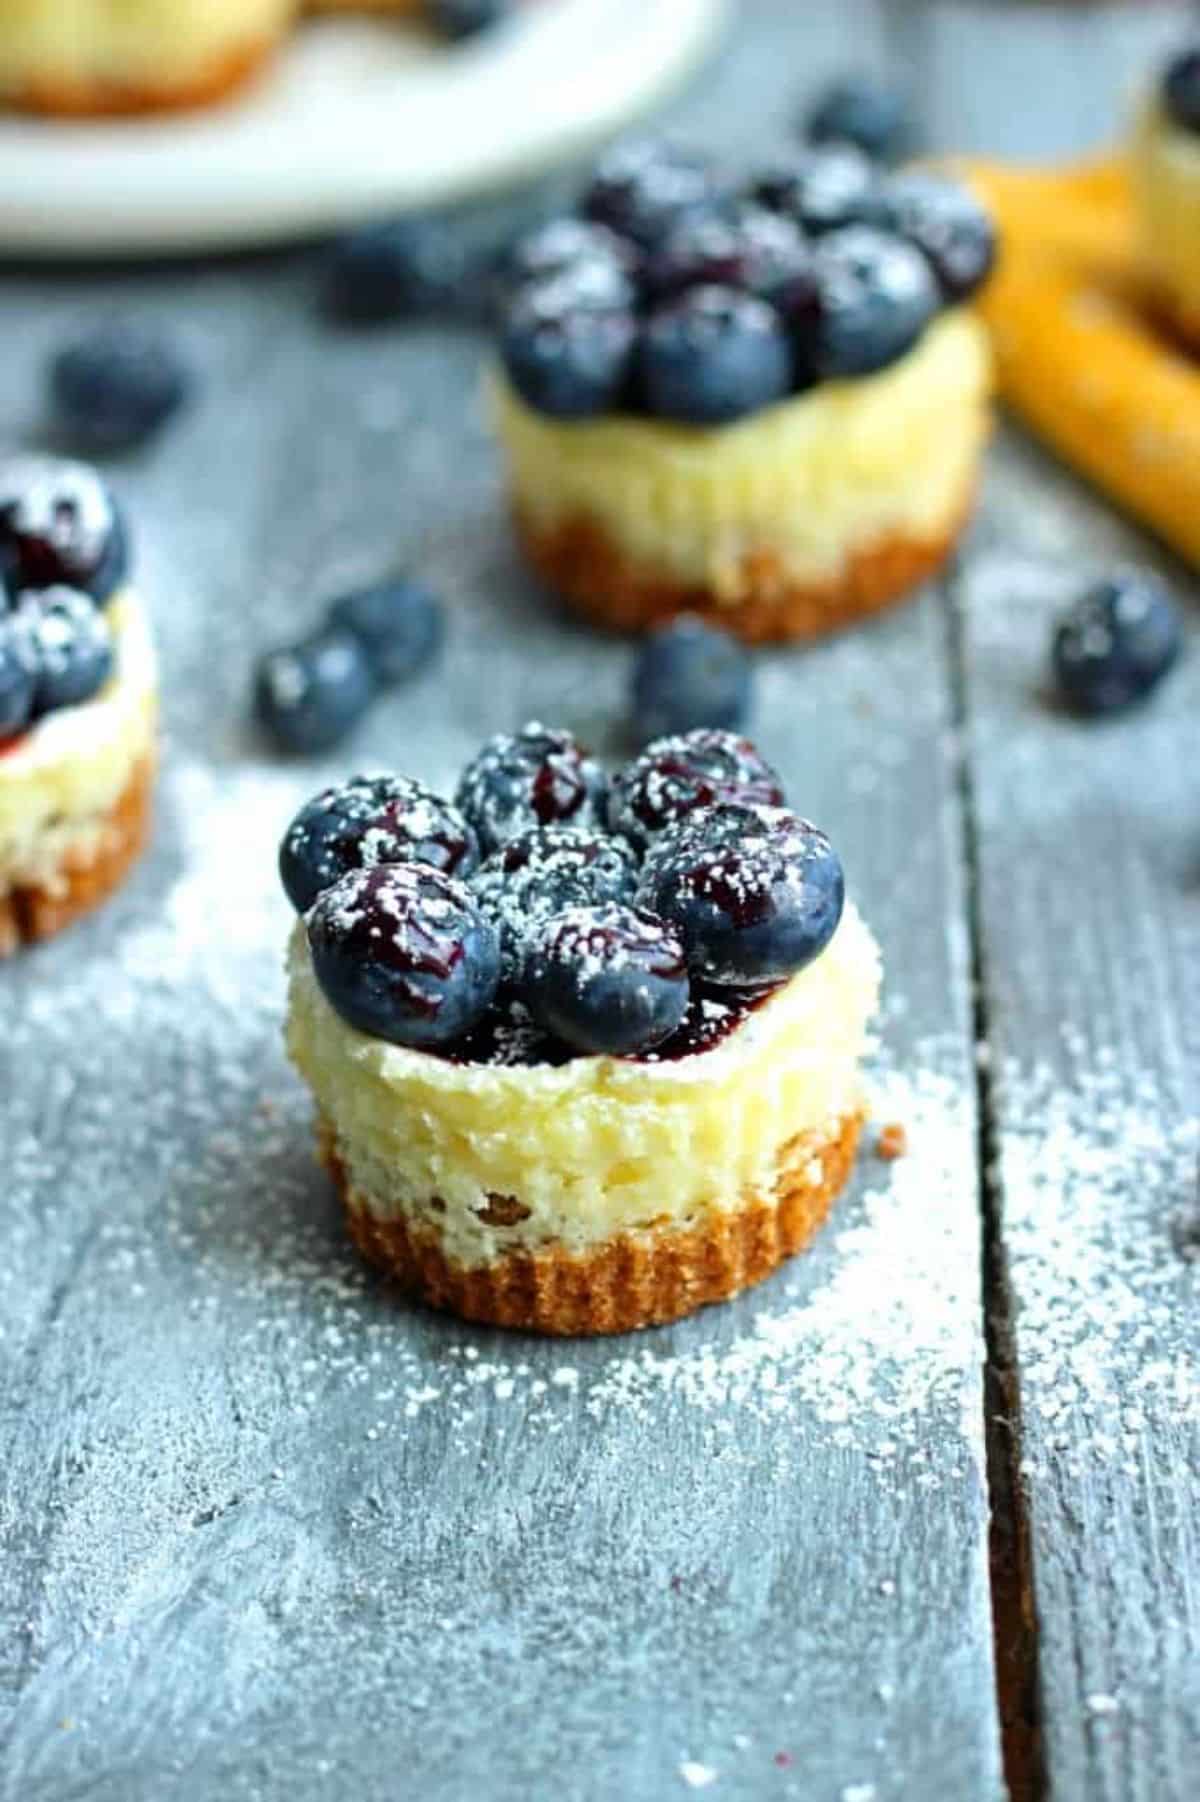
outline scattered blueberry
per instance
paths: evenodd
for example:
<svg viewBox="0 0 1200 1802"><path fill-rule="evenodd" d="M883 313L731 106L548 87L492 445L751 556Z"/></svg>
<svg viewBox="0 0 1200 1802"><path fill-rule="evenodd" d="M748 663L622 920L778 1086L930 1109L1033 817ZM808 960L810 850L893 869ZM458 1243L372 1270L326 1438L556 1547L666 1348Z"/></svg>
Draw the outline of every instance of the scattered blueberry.
<svg viewBox="0 0 1200 1802"><path fill-rule="evenodd" d="M652 249L675 221L693 209L710 206L719 191L710 164L674 146L653 139L619 143L600 159L584 196L582 209L587 216L646 249Z"/></svg>
<svg viewBox="0 0 1200 1802"><path fill-rule="evenodd" d="M515 735L499 734L488 740L462 774L456 797L459 807L476 832L485 856L507 841L535 826L568 825L590 829L600 827L604 816L607 782L603 772L569 733L530 722Z"/></svg>
<svg viewBox="0 0 1200 1802"><path fill-rule="evenodd" d="M1079 713L1097 715L1125 708L1147 696L1177 661L1183 639L1176 606L1155 577L1145 572L1131 570L1099 583L1073 606L1056 630L1053 643L1053 664L1057 681L1068 703Z"/></svg>
<svg viewBox="0 0 1200 1802"><path fill-rule="evenodd" d="M966 300L980 288L994 266L997 248L995 228L987 210L965 184L948 177L924 171L911 171L891 177L882 185L876 203L876 222L914 245L927 257L945 299L954 303Z"/></svg>
<svg viewBox="0 0 1200 1802"><path fill-rule="evenodd" d="M403 217L358 228L336 241L330 254L324 293L324 309L333 318L350 325L374 325L407 318L472 311L480 283L463 234L453 220L437 215Z"/></svg>
<svg viewBox="0 0 1200 1802"><path fill-rule="evenodd" d="M620 404L630 376L636 333L633 315L623 307L592 304L580 291L574 274L527 287L515 296L507 309L502 331L501 355L515 391L535 410L562 419L585 418L612 410Z"/></svg>
<svg viewBox="0 0 1200 1802"><path fill-rule="evenodd" d="M914 346L938 310L937 288L925 256L905 241L868 227L852 227L823 239L815 257L815 292L791 318L798 362L811 378L824 379L865 375L891 365Z"/></svg>
<svg viewBox="0 0 1200 1802"><path fill-rule="evenodd" d="M1169 118L1186 132L1200 133L1200 43L1178 52L1167 65L1162 82L1163 99Z"/></svg>
<svg viewBox="0 0 1200 1802"><path fill-rule="evenodd" d="M429 0L431 20L436 30L453 41L466 40L501 23L511 11L511 0Z"/></svg>
<svg viewBox="0 0 1200 1802"><path fill-rule="evenodd" d="M350 632L361 642L376 682L384 687L400 684L415 676L432 661L441 649L446 629L441 599L418 582L399 579L344 595L329 607L329 624Z"/></svg>
<svg viewBox="0 0 1200 1802"><path fill-rule="evenodd" d="M601 306L632 307L635 302L639 257L636 247L599 223L565 215L545 223L520 240L506 262L505 284L511 295L530 285L569 277L573 290L589 303Z"/></svg>
<svg viewBox="0 0 1200 1802"><path fill-rule="evenodd" d="M269 652L260 659L255 677L255 707L259 722L276 747L288 753L309 754L327 750L339 743L362 718L375 695L375 684L366 653L357 637L342 628L325 626L296 644Z"/></svg>
<svg viewBox="0 0 1200 1802"><path fill-rule="evenodd" d="M149 328L126 322L101 326L56 353L49 367L50 393L57 425L67 438L93 452L118 451L134 447L157 433L188 399L192 386L191 372L170 338Z"/></svg>
<svg viewBox="0 0 1200 1802"><path fill-rule="evenodd" d="M30 456L0 461L0 563L11 593L63 585L85 592L103 606L127 578L129 563L128 537L123 517L98 474L85 465L57 458Z"/></svg>
<svg viewBox="0 0 1200 1802"><path fill-rule="evenodd" d="M749 202L738 206L690 213L679 221L650 260L646 271L649 284L656 293L667 296L695 286L714 284L736 288L769 301L790 284L803 277L811 265L811 249L801 229L787 216Z"/></svg>
<svg viewBox="0 0 1200 1802"><path fill-rule="evenodd" d="M609 825L642 852L659 833L683 817L730 801L779 807L785 798L780 778L749 740L724 730L701 730L655 741L612 780L609 803Z"/></svg>
<svg viewBox="0 0 1200 1802"><path fill-rule="evenodd" d="M861 152L846 144L791 152L761 174L753 184L753 194L762 205L787 215L808 234L818 235L871 219L879 179L877 170Z"/></svg>
<svg viewBox="0 0 1200 1802"><path fill-rule="evenodd" d="M753 666L747 649L731 634L686 616L646 637L636 657L632 684L632 718L640 738L646 741L703 727L737 729L745 723L752 699Z"/></svg>
<svg viewBox="0 0 1200 1802"><path fill-rule="evenodd" d="M819 99L809 114L806 123L806 135L811 143L849 143L876 162L895 162L910 150L914 134L907 101L895 89L870 79L850 77L829 88Z"/></svg>
<svg viewBox="0 0 1200 1802"><path fill-rule="evenodd" d="M29 614L24 610L20 613L0 614L0 742L19 735L32 720L38 684L38 657Z"/></svg>
<svg viewBox="0 0 1200 1802"><path fill-rule="evenodd" d="M281 882L296 911L306 913L321 893L351 871L402 862L418 862L460 879L471 875L479 856L476 835L457 808L414 779L381 774L357 776L320 792L299 811L283 837L279 860Z"/></svg>
<svg viewBox="0 0 1200 1802"><path fill-rule="evenodd" d="M552 918L572 907L632 899L638 876L638 864L631 847L622 839L569 827L539 827L523 833L504 844L485 861L472 878L471 887L486 915L492 920L500 936L503 973L507 981L518 979L531 935Z"/></svg>
<svg viewBox="0 0 1200 1802"><path fill-rule="evenodd" d="M651 415L696 424L718 424L732 421L785 398L792 385L792 354L787 333L775 309L753 296L714 285L692 289L657 309L646 322L638 346L638 385L644 404Z"/></svg>
<svg viewBox="0 0 1200 1802"><path fill-rule="evenodd" d="M625 1056L647 1051L670 1036L681 1025L688 1008L690 989L682 945L672 929L652 914L617 902L573 908L544 925L532 944L520 993L537 1022L546 1030L586 1053Z"/></svg>
<svg viewBox="0 0 1200 1802"><path fill-rule="evenodd" d="M114 666L114 646L107 620L88 596L67 587L55 587L20 597L12 618L16 631L28 631L36 663L36 682L32 710L35 719L58 709L80 704L96 695L108 679Z"/></svg>
<svg viewBox="0 0 1200 1802"><path fill-rule="evenodd" d="M656 845L639 890L639 901L673 925L682 937L691 971L716 984L755 985L779 982L812 963L833 937L844 907L844 879L840 861L824 833L783 809L731 807L683 822Z"/></svg>
<svg viewBox="0 0 1200 1802"><path fill-rule="evenodd" d="M470 1029L490 1005L499 980L498 936L465 886L425 864L401 863L351 872L321 894L308 917L308 938L316 980L338 1015L360 1031L402 1045L418 1047L447 1045Z"/></svg>

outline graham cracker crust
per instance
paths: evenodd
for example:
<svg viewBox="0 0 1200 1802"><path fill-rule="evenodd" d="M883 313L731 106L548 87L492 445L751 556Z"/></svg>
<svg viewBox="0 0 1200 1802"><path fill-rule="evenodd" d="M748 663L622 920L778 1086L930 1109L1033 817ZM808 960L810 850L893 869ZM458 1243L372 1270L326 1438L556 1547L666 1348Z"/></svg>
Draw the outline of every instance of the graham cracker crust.
<svg viewBox="0 0 1200 1802"><path fill-rule="evenodd" d="M51 75L28 81L20 90L4 98L5 105L16 110L63 118L131 117L150 113L191 109L221 102L257 75L276 47L275 40L261 40L234 48L199 72L180 79L165 77L160 81L124 84L103 80L71 80Z"/></svg>
<svg viewBox="0 0 1200 1802"><path fill-rule="evenodd" d="M700 616L750 642L808 639L850 625L903 598L942 567L950 555L973 509L973 493L956 512L948 528L932 540L894 535L853 555L836 578L801 584L786 575L771 550L747 554L740 566L736 601L721 598L710 588L674 582L626 555L592 520L578 518L548 532L535 528L514 504L514 524L522 549L542 581L574 610L600 625L623 632L644 632L685 613Z"/></svg>
<svg viewBox="0 0 1200 1802"><path fill-rule="evenodd" d="M23 945L52 937L103 902L122 882L145 847L151 826L155 759L144 757L105 821L98 844L87 853L68 853L60 868L56 882L43 886L26 886L0 892L0 957L11 955Z"/></svg>
<svg viewBox="0 0 1200 1802"><path fill-rule="evenodd" d="M467 1268L446 1258L433 1233L414 1230L402 1218L384 1222L374 1217L351 1185L327 1123L317 1125L318 1152L345 1203L350 1233L361 1253L428 1305L470 1320L558 1337L619 1333L676 1320L761 1282L815 1236L853 1167L862 1121L856 1113L825 1137L803 1133L782 1148L774 1198L754 1198L739 1209L714 1215L697 1225L620 1235L582 1254L548 1246L535 1252L517 1248L485 1267Z"/></svg>

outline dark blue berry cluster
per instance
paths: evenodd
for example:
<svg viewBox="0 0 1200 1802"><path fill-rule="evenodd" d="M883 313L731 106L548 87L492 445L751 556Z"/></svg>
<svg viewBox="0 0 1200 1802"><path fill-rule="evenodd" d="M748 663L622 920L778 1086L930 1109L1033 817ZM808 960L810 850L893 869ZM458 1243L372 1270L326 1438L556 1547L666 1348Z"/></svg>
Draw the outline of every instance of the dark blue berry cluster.
<svg viewBox="0 0 1200 1802"><path fill-rule="evenodd" d="M81 464L44 457L18 457L0 463L0 740L13 740L47 713L91 699L106 683L115 664L113 636L104 610L128 575L129 549L125 523L106 487L94 471Z"/></svg>
<svg viewBox="0 0 1200 1802"><path fill-rule="evenodd" d="M819 956L838 926L845 895L840 861L824 834L785 807L780 779L749 741L716 729L657 740L611 781L567 732L531 725L488 741L462 775L454 805L404 777L364 776L323 792L302 809L283 838L281 877L292 904L304 915L315 976L332 1006L349 1023L374 1036L471 1062L560 1062L579 1053L665 1058L705 1051L777 986Z"/></svg>
<svg viewBox="0 0 1200 1802"><path fill-rule="evenodd" d="M500 351L513 388L536 411L564 420L628 411L702 426L734 421L827 379L864 375L892 364L912 348L940 309L967 300L986 279L995 258L995 232L986 210L962 183L935 173L890 173L829 127L830 141L798 148L739 188L701 160L659 143L623 144L603 158L583 196L579 214L541 227L512 253Z"/></svg>
<svg viewBox="0 0 1200 1802"><path fill-rule="evenodd" d="M1172 123L1186 132L1200 134L1200 40L1190 44L1175 54L1166 66L1162 79L1162 97L1167 114Z"/></svg>

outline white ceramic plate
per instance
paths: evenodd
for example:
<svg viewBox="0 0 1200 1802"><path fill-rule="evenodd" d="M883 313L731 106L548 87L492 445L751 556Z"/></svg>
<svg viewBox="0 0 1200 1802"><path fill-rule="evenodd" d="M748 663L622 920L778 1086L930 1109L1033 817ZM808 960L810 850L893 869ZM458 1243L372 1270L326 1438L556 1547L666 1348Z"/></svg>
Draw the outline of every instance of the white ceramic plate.
<svg viewBox="0 0 1200 1802"><path fill-rule="evenodd" d="M412 28L360 20L318 22L302 28L267 79L238 103L188 117L80 124L0 118L0 244L9 253L101 256L196 251L264 244L322 231L357 217L461 196L532 174L594 143L649 106L690 70L713 40L725 12L725 0L541 0L510 23L465 46L445 47Z"/></svg>

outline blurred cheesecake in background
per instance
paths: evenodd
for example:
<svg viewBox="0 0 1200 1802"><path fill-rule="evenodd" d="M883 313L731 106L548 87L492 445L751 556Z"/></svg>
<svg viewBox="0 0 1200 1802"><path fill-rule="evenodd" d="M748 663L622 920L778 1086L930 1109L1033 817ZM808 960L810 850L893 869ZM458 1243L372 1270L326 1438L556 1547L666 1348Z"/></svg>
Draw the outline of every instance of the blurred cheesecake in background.
<svg viewBox="0 0 1200 1802"><path fill-rule="evenodd" d="M1200 350L1200 33L1190 45L1178 51L1163 68L1143 106L1134 140L1131 169L1138 224L1139 251L1155 306L1171 326L1188 342Z"/></svg>

